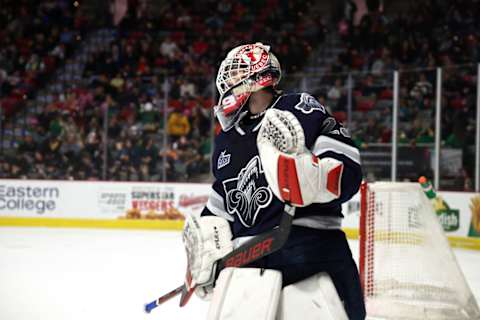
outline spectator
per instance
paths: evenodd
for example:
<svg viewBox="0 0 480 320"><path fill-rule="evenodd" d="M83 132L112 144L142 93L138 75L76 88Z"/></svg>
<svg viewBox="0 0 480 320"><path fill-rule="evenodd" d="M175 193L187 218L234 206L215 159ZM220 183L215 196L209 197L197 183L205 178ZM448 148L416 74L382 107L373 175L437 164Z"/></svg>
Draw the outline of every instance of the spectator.
<svg viewBox="0 0 480 320"><path fill-rule="evenodd" d="M188 135L191 129L190 123L188 117L184 114L180 112L176 111L173 111L169 116L167 126L167 133L171 136L175 138L179 138L179 137Z"/></svg>
<svg viewBox="0 0 480 320"><path fill-rule="evenodd" d="M423 100L426 97L431 95L432 93L432 84L428 81L426 76L425 73L421 73L419 77L419 81L416 82L415 85L410 92L410 96L419 101Z"/></svg>
<svg viewBox="0 0 480 320"><path fill-rule="evenodd" d="M179 81L180 95L181 97L192 98L196 96L196 91L195 84L192 82L185 79L180 78Z"/></svg>
<svg viewBox="0 0 480 320"><path fill-rule="evenodd" d="M342 87L342 83L341 79L336 79L335 81L335 85L332 87L330 89L327 94L328 99L335 101L336 101L341 97L343 88Z"/></svg>
<svg viewBox="0 0 480 320"><path fill-rule="evenodd" d="M174 42L170 36L167 36L160 46L160 52L163 56L172 60L174 59L178 51L178 47L176 43Z"/></svg>

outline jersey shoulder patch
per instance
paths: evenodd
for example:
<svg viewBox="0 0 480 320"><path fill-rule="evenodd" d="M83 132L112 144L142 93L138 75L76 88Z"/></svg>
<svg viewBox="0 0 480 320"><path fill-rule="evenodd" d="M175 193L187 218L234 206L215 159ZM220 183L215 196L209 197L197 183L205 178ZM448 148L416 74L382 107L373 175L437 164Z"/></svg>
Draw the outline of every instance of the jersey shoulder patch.
<svg viewBox="0 0 480 320"><path fill-rule="evenodd" d="M326 110L324 106L317 101L313 96L307 93L301 93L300 96L300 101L293 107L296 109L300 111L305 114L310 114L316 111L322 112L322 113L326 114Z"/></svg>

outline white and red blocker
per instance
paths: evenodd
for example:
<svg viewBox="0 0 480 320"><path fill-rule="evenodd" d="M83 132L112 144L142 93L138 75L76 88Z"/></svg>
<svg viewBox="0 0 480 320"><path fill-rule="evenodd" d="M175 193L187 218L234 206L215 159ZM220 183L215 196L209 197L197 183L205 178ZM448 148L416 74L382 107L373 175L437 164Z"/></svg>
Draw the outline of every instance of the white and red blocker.
<svg viewBox="0 0 480 320"><path fill-rule="evenodd" d="M341 179L343 170L343 164L338 160L331 158L319 159L316 156L312 155L306 159L301 159L286 155L279 155L277 162L277 175L279 199L285 202L288 202L296 206L305 206L314 202L323 203L332 201L340 196ZM303 163L310 158L311 164Z"/></svg>
<svg viewBox="0 0 480 320"><path fill-rule="evenodd" d="M273 193L282 201L298 207L308 206L313 203L327 203L340 197L341 189L341 181L344 167L342 162L336 159L327 157L320 159L309 151L304 145L303 130L294 115L289 112L270 109L266 114L258 135L257 144L266 179ZM293 152L281 152L277 146L289 145L289 150L296 150Z"/></svg>
<svg viewBox="0 0 480 320"><path fill-rule="evenodd" d="M326 158L320 159L312 154L304 154L295 156L279 153L273 164L264 169L266 174L267 180L274 194L281 200L300 207L309 205L312 203L326 203L336 199L340 196L341 190L341 181L343 170L343 163L333 158Z"/></svg>

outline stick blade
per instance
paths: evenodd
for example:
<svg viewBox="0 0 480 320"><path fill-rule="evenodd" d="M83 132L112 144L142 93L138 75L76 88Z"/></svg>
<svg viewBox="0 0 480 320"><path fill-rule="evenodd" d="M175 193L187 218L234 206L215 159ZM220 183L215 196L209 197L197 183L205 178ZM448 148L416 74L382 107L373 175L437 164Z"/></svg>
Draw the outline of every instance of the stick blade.
<svg viewBox="0 0 480 320"><path fill-rule="evenodd" d="M187 266L186 277L185 285L183 287L181 292L181 296L179 306L183 307L187 304L191 297L195 289L195 286L192 287L192 278L189 266Z"/></svg>
<svg viewBox="0 0 480 320"><path fill-rule="evenodd" d="M188 302L193 294L195 290L195 288L191 288L189 289L185 286L181 296L179 305L180 307L184 307Z"/></svg>

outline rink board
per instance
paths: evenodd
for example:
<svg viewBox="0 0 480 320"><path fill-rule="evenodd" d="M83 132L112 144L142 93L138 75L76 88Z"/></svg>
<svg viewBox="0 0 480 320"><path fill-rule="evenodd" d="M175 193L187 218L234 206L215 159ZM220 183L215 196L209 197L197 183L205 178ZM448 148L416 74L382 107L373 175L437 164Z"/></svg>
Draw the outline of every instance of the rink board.
<svg viewBox="0 0 480 320"><path fill-rule="evenodd" d="M149 230L178 231L182 230L184 222L172 220L159 221L137 220L111 220L89 219L67 219L45 218L22 218L0 217L0 227L39 227L62 228L76 228L99 229L118 229ZM447 236L452 247L476 250L480 250L480 239L469 237ZM357 240L359 236L359 229L349 228L342 228L349 239Z"/></svg>
<svg viewBox="0 0 480 320"><path fill-rule="evenodd" d="M181 230L186 216L200 213L208 200L211 189L211 184L176 183L64 181L28 180L0 180L0 226L9 226L75 228L137 229L150 230ZM464 192L439 192L439 195L447 205L437 213L452 246L480 250L480 194ZM342 211L344 215L343 228L350 239L358 239L360 198L358 194L343 205Z"/></svg>
<svg viewBox="0 0 480 320"><path fill-rule="evenodd" d="M184 222L183 220L164 220L160 221L138 220L134 220L90 219L81 219L41 218L26 218L22 217L18 218L6 217L0 217L0 226L31 227L73 228L85 228L120 229L154 230L164 230L177 231L182 230Z"/></svg>

